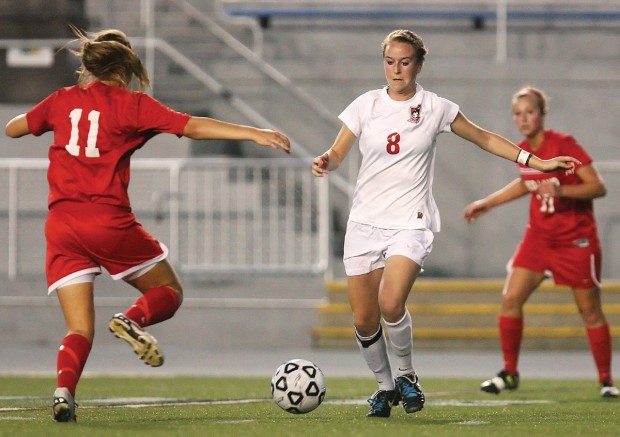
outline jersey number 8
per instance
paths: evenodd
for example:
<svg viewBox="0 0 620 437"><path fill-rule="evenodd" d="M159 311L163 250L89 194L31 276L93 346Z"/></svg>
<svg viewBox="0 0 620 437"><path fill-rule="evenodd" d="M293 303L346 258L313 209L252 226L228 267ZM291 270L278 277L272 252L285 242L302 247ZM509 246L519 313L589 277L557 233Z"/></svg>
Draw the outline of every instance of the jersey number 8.
<svg viewBox="0 0 620 437"><path fill-rule="evenodd" d="M387 142L386 149L388 154L390 154L394 155L399 153L400 149L400 134L396 132L392 133L387 136Z"/></svg>

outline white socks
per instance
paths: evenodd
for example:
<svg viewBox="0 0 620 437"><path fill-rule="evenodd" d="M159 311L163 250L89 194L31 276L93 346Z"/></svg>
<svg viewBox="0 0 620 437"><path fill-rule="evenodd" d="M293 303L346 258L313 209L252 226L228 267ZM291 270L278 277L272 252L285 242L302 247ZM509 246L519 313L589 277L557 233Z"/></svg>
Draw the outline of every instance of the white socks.
<svg viewBox="0 0 620 437"><path fill-rule="evenodd" d="M405 314L401 320L395 323L390 323L384 320L385 326L396 357L396 363L398 368L396 377L414 373L412 362L412 320L409 312L406 310Z"/></svg>
<svg viewBox="0 0 620 437"><path fill-rule="evenodd" d="M367 337L363 337L358 334L357 330L355 331L356 339L362 354L367 363L369 368L374 374L380 389L389 391L395 389L395 383L392 376L391 368L387 350L387 343L381 327L374 335Z"/></svg>

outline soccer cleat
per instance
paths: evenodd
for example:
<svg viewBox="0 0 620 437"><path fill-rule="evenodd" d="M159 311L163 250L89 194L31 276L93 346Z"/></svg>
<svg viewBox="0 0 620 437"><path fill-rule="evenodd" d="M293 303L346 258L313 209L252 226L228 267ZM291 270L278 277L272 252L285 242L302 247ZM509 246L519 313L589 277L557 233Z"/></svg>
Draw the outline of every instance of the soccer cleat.
<svg viewBox="0 0 620 437"><path fill-rule="evenodd" d="M620 397L620 390L616 387L613 384L613 383L609 381L606 381L602 383L600 392L600 396L604 398L615 398Z"/></svg>
<svg viewBox="0 0 620 437"><path fill-rule="evenodd" d="M164 361L163 354L159 348L157 341L152 335L142 329L134 322L121 313L118 313L113 316L109 323L109 329L116 337L124 340L130 344L136 354L148 365L154 367L158 367L162 365Z"/></svg>
<svg viewBox="0 0 620 437"><path fill-rule="evenodd" d="M52 418L58 422L76 422L75 408L77 406L74 401L73 397L67 388L60 387L55 390L54 395L52 409Z"/></svg>
<svg viewBox="0 0 620 437"><path fill-rule="evenodd" d="M484 381L481 385L480 390L489 393L498 394L505 389L510 390L514 390L518 388L519 382L519 377L518 373L514 375L510 374L504 370L502 370L494 377L488 380Z"/></svg>
<svg viewBox="0 0 620 437"><path fill-rule="evenodd" d="M366 417L389 417L391 412L391 408L397 406L399 401L399 395L397 390L392 390L388 391L384 390L378 390L367 400L370 405L370 410Z"/></svg>
<svg viewBox="0 0 620 437"><path fill-rule="evenodd" d="M395 382L403 407L407 413L414 413L419 411L424 407L425 397L419 384L417 375L415 373L395 378Z"/></svg>

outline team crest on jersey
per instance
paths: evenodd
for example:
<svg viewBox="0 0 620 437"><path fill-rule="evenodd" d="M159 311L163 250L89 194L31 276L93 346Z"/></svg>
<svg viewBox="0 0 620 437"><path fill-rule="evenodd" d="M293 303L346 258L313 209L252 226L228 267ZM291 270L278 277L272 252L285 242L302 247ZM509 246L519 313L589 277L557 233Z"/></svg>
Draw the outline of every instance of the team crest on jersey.
<svg viewBox="0 0 620 437"><path fill-rule="evenodd" d="M420 120L421 104L417 105L419 106L414 107L410 107L410 117L407 122L411 122L417 124Z"/></svg>

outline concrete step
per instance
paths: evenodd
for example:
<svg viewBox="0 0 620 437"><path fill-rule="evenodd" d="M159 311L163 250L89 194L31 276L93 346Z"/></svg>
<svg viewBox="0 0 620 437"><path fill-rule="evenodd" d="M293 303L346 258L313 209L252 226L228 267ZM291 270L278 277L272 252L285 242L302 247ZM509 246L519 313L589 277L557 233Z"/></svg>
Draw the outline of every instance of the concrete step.
<svg viewBox="0 0 620 437"><path fill-rule="evenodd" d="M415 327L438 329L447 328L460 328L466 331L471 329L490 328L496 330L499 308L495 312L485 308L482 312L462 313L447 311L440 307L438 312L429 312L411 311ZM567 312L554 313L551 308L540 308L541 312L534 312L526 310L525 320L528 327L545 327L549 326L556 327L579 326L583 332L582 320L574 304L572 308L565 308ZM339 314L319 314L318 322L320 327L339 327L350 328L352 324L352 316L350 312ZM611 313L606 310L606 316L611 326L620 324L620 312Z"/></svg>
<svg viewBox="0 0 620 437"><path fill-rule="evenodd" d="M504 283L504 279L482 279L470 278L442 279L424 278L416 281L412 289L414 291L441 292L452 291L460 291L464 292L477 291L485 291L489 292L502 290ZM325 282L325 291L338 291L342 292L347 290L347 284L345 280L336 280ZM569 291L570 289L564 286L558 286L550 282L543 282L538 289L537 293L541 291L551 291L555 292L560 291ZM603 292L609 292L620 293L620 281L605 281L603 284Z"/></svg>
<svg viewBox="0 0 620 437"><path fill-rule="evenodd" d="M498 346L497 317L499 313L503 280L451 279L423 279L414 284L407 306L414 319L414 340L417 348L475 347L485 348ZM556 286L551 283L544 283L532 296L525 308L526 326L524 333L524 348L554 348L567 349L587 347L585 329L569 288ZM343 280L325 283L326 301L317 307L319 324L312 329L312 343L317 347L355 347L352 324L352 314L347 299L347 286ZM604 310L610 326L620 325L620 282L611 282L604 285ZM612 328L612 333L616 338L620 333L620 328ZM620 338L613 341L620 346Z"/></svg>
<svg viewBox="0 0 620 437"><path fill-rule="evenodd" d="M419 279L414 285L409 296L408 302L416 305L426 303L444 302L449 303L492 303L499 304L504 283L503 279ZM569 287L557 286L550 282L545 282L533 293L528 304L546 302L550 303L573 302L572 293ZM329 303L348 302L346 281L330 281L325 283L326 299ZM620 281L606 281L603 285L603 299L604 303L620 302Z"/></svg>
<svg viewBox="0 0 620 437"><path fill-rule="evenodd" d="M481 349L496 348L500 345L496 327L471 327L465 329L461 327L427 328L423 327L414 327L413 339L415 348L422 349L470 348ZM540 326L540 327L525 327L522 349L532 350L549 349L588 349L588 344L583 326ZM311 331L313 347L357 348L352 326L348 327L315 327ZM620 335L620 329L612 327L613 349L620 347L618 339Z"/></svg>
<svg viewBox="0 0 620 437"><path fill-rule="evenodd" d="M408 304L407 307L411 314L421 315L425 314L438 315L497 315L500 309L500 304L486 303L472 304L468 303L462 304ZM575 304L563 303L544 303L540 304L526 304L526 314L554 315L558 314L563 315L570 315L578 313ZM334 315L351 314L351 309L347 303L324 303L318 307L319 314L324 315ZM620 303L603 304L604 311L608 315L620 315Z"/></svg>

